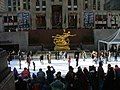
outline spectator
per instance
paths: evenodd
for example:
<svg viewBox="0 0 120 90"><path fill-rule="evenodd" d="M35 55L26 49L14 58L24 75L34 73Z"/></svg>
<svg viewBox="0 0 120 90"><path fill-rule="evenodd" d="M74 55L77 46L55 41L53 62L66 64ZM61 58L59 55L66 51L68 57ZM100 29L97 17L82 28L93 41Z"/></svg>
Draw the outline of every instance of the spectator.
<svg viewBox="0 0 120 90"><path fill-rule="evenodd" d="M40 57L40 61L43 65L44 64L43 61L44 56L42 54Z"/></svg>
<svg viewBox="0 0 120 90"><path fill-rule="evenodd" d="M87 68L85 67L84 66L83 72L87 78L88 81L89 79L89 72Z"/></svg>
<svg viewBox="0 0 120 90"><path fill-rule="evenodd" d="M66 85L66 90L74 90L73 85L74 81L73 83L75 74L73 71L73 67L71 66L69 66L69 70L66 75L65 77Z"/></svg>
<svg viewBox="0 0 120 90"><path fill-rule="evenodd" d="M99 90L103 90L104 77L104 71L102 66L103 66L102 62L103 61L99 62L99 65L97 74L98 78Z"/></svg>
<svg viewBox="0 0 120 90"><path fill-rule="evenodd" d="M31 90L41 90L39 81L38 81L37 77L33 72L32 77L33 79L31 81L31 88L32 86Z"/></svg>
<svg viewBox="0 0 120 90"><path fill-rule="evenodd" d="M64 83L65 83L65 82L62 76L61 77L61 72L59 71L58 73L57 71L56 78L55 80L59 80Z"/></svg>
<svg viewBox="0 0 120 90"><path fill-rule="evenodd" d="M17 70L14 66L13 72L15 80L19 79L18 78L18 74L19 75Z"/></svg>
<svg viewBox="0 0 120 90"><path fill-rule="evenodd" d="M116 89L120 88L120 69L117 64L116 66L115 64L115 89L118 90Z"/></svg>
<svg viewBox="0 0 120 90"><path fill-rule="evenodd" d="M45 74L40 67L39 72L37 72L37 77L41 79L39 80L44 80L45 78Z"/></svg>
<svg viewBox="0 0 120 90"><path fill-rule="evenodd" d="M52 90L50 85L49 84L49 83L46 79L45 82L42 88L42 90Z"/></svg>
<svg viewBox="0 0 120 90"><path fill-rule="evenodd" d="M78 67L78 72L77 70L76 75L77 79L75 83L74 81L75 89L73 90L88 90L88 82L87 78L83 72L82 71L81 67ZM77 83L77 84L76 85L76 83Z"/></svg>
<svg viewBox="0 0 120 90"><path fill-rule="evenodd" d="M25 81L23 81L22 77L18 77L18 80L15 84L16 90L27 90L27 82Z"/></svg>
<svg viewBox="0 0 120 90"><path fill-rule="evenodd" d="M38 73L37 71L37 77L40 83L40 87L42 88L45 82L45 73L43 72L41 68L40 68Z"/></svg>
<svg viewBox="0 0 120 90"><path fill-rule="evenodd" d="M48 70L46 71L47 77L47 81L48 79L49 84L53 82L54 81L54 77L55 69L51 66L52 67L48 66L47 65Z"/></svg>
<svg viewBox="0 0 120 90"><path fill-rule="evenodd" d="M22 78L25 79L29 78L30 77L30 73L28 69L26 68L25 67L21 74Z"/></svg>
<svg viewBox="0 0 120 90"><path fill-rule="evenodd" d="M115 64L115 78L118 79L120 78L120 69L117 64L116 66Z"/></svg>
<svg viewBox="0 0 120 90"><path fill-rule="evenodd" d="M108 69L105 81L104 86L104 90L114 90L114 76L115 76L113 67L110 66L110 63L108 66Z"/></svg>
<svg viewBox="0 0 120 90"><path fill-rule="evenodd" d="M56 80L51 83L50 85L52 89L53 90L64 90L65 89L65 85L62 81L61 83L62 76L61 78L61 72L58 72L56 76L57 76Z"/></svg>

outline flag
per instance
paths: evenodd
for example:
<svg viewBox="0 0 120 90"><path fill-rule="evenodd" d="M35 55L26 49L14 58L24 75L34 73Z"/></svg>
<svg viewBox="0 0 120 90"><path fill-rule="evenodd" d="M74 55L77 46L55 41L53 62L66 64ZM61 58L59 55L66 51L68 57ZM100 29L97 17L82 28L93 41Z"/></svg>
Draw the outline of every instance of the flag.
<svg viewBox="0 0 120 90"><path fill-rule="evenodd" d="M66 15L65 13L64 20L64 24L66 24Z"/></svg>
<svg viewBox="0 0 120 90"><path fill-rule="evenodd" d="M64 23L66 29L66 13L64 17Z"/></svg>

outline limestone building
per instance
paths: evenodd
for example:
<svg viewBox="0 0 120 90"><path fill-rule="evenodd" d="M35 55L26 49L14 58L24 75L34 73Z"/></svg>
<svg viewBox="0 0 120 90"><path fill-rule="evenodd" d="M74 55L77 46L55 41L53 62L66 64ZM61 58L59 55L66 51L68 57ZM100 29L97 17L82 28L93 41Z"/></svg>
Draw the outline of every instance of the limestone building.
<svg viewBox="0 0 120 90"><path fill-rule="evenodd" d="M103 0L6 0L7 11L9 11L4 14L3 23L4 31L11 31L26 30L35 29L33 30L40 29L54 29L59 28L57 29L66 28L74 29L83 28L102 28L100 27L109 28L115 28L119 27L119 20L118 20L120 16L119 17L120 12L118 11L105 11L104 8L105 1ZM117 25L112 25L112 22L109 23L109 20L112 18L113 15L116 19L115 24ZM108 19L109 17L110 19Z"/></svg>
<svg viewBox="0 0 120 90"><path fill-rule="evenodd" d="M3 31L3 13L5 13L6 9L5 4L5 0L0 0L0 32Z"/></svg>

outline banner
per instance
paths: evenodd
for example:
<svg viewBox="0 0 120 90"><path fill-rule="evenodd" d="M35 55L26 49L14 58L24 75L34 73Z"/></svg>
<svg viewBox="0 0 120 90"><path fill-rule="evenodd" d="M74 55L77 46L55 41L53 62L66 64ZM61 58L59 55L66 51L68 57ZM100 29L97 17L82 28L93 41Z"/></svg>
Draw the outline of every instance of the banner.
<svg viewBox="0 0 120 90"><path fill-rule="evenodd" d="M26 30L30 29L31 24L30 26L31 21L31 17L29 12L22 12L18 13L17 17L18 15L18 29L21 30Z"/></svg>

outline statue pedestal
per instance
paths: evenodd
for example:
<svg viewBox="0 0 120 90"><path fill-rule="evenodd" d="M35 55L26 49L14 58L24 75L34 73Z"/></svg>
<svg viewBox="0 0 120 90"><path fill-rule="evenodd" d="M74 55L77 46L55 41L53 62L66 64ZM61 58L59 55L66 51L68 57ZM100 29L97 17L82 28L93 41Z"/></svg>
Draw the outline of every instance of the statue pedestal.
<svg viewBox="0 0 120 90"><path fill-rule="evenodd" d="M55 46L54 49L56 51L65 51L70 50L70 47L66 45L67 46Z"/></svg>

